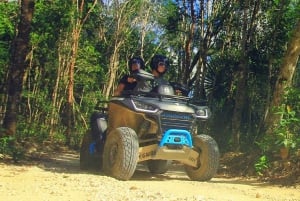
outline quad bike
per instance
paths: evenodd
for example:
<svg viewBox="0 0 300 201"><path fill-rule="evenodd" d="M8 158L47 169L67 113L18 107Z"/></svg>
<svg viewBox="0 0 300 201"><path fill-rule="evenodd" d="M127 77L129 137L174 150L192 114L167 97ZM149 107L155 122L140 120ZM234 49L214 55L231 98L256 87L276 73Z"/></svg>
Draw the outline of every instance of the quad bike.
<svg viewBox="0 0 300 201"><path fill-rule="evenodd" d="M93 114L91 120L91 130L86 133L82 142L80 157L80 165L82 169L93 167L103 168L103 171L110 176L122 180L129 180L135 172L138 163L142 163L146 165L149 171L154 174L162 174L168 171L171 161L176 161L182 163L188 176L191 180L206 181L211 179L217 171L219 163L219 150L217 144L213 138L207 135L199 134L196 132L197 122L207 120L210 115L210 111L207 106L193 104L188 97L174 95L174 88L169 85L156 86L153 92L153 87L149 87L148 81L153 82L153 75L141 70L137 75L138 79L138 83L137 90L127 92L118 97L111 97L107 103L108 107L100 108L103 110Z"/></svg>

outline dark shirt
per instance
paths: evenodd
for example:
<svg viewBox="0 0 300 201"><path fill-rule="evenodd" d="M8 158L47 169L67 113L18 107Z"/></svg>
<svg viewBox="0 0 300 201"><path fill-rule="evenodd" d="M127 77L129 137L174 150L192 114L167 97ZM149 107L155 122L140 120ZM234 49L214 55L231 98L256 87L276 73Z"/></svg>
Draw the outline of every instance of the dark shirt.
<svg viewBox="0 0 300 201"><path fill-rule="evenodd" d="M128 82L128 79L129 75L124 75L119 82L120 83L124 84L125 85L124 90L134 90L135 86L136 88L137 82L133 82L133 83Z"/></svg>

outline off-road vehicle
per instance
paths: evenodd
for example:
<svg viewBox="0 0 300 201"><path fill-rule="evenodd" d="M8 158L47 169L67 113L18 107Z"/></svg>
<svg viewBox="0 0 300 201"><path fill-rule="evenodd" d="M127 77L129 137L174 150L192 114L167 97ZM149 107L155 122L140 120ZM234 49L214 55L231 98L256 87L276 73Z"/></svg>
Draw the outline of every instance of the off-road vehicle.
<svg viewBox="0 0 300 201"><path fill-rule="evenodd" d="M219 152L217 144L213 138L207 135L197 133L197 122L207 120L210 115L210 111L207 106L193 104L188 97L174 95L174 88L169 85L156 86L154 91L148 87L146 80L154 80L153 75L141 70L137 76L139 81L137 90L128 92L119 97L111 97L108 103L108 107L102 111L93 114L91 120L91 130L86 133L82 142L80 157L80 165L83 170L92 166L103 167L103 171L108 175L121 180L129 180L135 171L138 163L144 163L150 172L156 174L162 174L167 171L173 160L183 164L187 174L191 180L205 181L209 180L214 176L217 171L219 162Z"/></svg>

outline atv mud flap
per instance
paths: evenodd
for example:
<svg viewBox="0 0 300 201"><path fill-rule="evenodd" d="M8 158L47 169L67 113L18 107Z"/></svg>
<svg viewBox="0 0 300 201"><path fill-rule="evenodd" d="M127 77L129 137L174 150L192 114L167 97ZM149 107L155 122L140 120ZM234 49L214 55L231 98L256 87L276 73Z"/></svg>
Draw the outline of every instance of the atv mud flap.
<svg viewBox="0 0 300 201"><path fill-rule="evenodd" d="M158 159L163 160L175 160L187 165L194 167L198 167L198 161L199 153L193 149L192 143L191 136L189 132L185 130L169 129L164 135L159 145L157 144L150 145L143 147L139 147L139 162L154 159L154 160Z"/></svg>

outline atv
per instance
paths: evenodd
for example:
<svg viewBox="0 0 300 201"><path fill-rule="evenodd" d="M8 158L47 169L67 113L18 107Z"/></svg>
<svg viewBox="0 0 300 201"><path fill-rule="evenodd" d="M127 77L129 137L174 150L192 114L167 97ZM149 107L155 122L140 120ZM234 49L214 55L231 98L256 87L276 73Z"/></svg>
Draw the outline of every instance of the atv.
<svg viewBox="0 0 300 201"><path fill-rule="evenodd" d="M165 85L155 86L154 77L145 71L141 70L136 76L138 81L137 89L133 91L128 91L120 96L111 97L109 101L105 103L108 107L101 107L99 111L94 113L91 117L91 128L85 135L82 142L80 153L80 165L81 169L86 169L92 167L97 167L103 169L104 173L119 180L129 180L135 172L138 163L145 164L150 172L154 174L162 174L168 171L172 161L176 161L184 165L187 174L191 180L204 181L208 181L216 174L219 163L219 150L217 144L213 138L207 135L197 133L197 122L207 120L210 116L210 110L206 105L193 103L189 97L183 96L178 96L174 94L174 88L170 85Z"/></svg>

